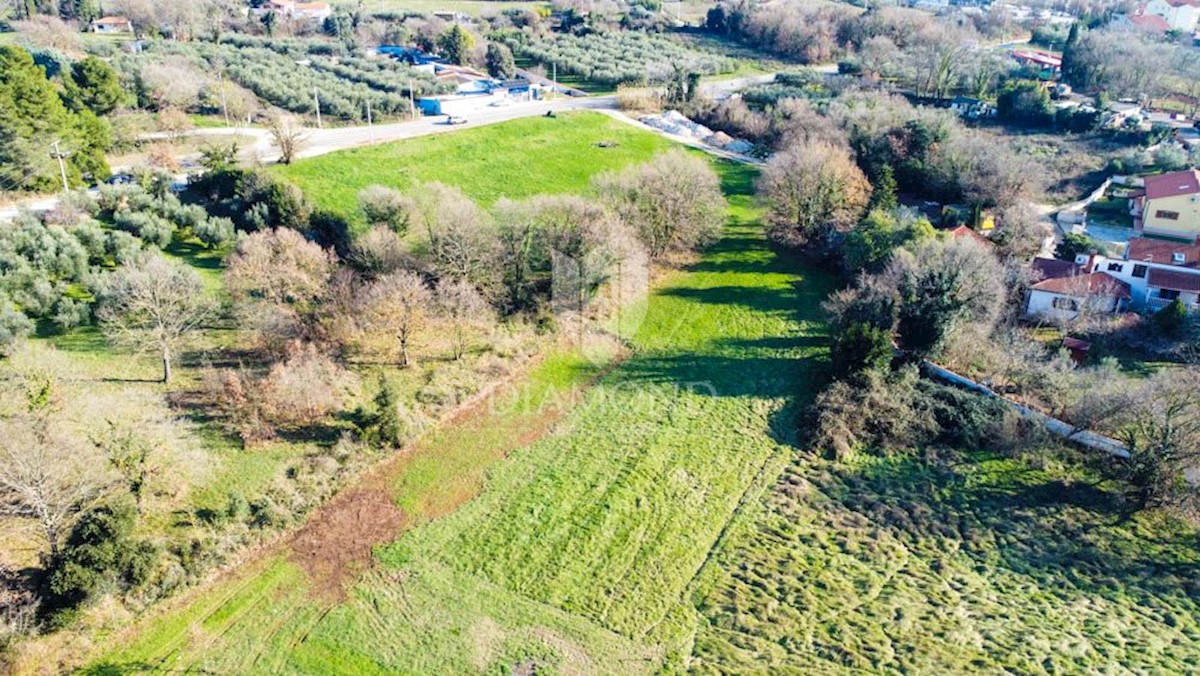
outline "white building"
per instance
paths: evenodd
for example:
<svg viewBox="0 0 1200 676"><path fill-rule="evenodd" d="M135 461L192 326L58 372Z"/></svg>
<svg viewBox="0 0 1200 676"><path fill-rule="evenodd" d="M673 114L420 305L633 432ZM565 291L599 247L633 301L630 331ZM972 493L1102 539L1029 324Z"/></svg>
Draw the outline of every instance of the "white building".
<svg viewBox="0 0 1200 676"><path fill-rule="evenodd" d="M119 16L105 16L91 22L91 28L93 32L105 34L133 33L134 29L131 20L125 17Z"/></svg>
<svg viewBox="0 0 1200 676"><path fill-rule="evenodd" d="M1122 256L1110 258L1098 255L1080 255L1075 263L1081 274L1104 273L1128 287L1130 308L1144 312L1156 312L1178 298L1190 312L1200 311L1200 244L1141 238L1130 239Z"/></svg>
<svg viewBox="0 0 1200 676"><path fill-rule="evenodd" d="M275 13L285 17L303 20L322 21L332 15L332 10L329 4L325 2L297 2L293 0L269 0L251 11L260 16L269 13Z"/></svg>
<svg viewBox="0 0 1200 676"><path fill-rule="evenodd" d="M1171 29L1187 33L1191 33L1195 31L1200 20L1200 0L1151 0L1146 3L1144 11L1146 15L1158 16L1164 19Z"/></svg>
<svg viewBox="0 0 1200 676"><path fill-rule="evenodd" d="M1125 308L1131 297L1130 286L1105 272L1096 272L1085 257L1084 265L1048 259L1034 259L1034 269L1038 272L1051 275L1033 285L1030 290L1026 310L1028 315L1057 319L1072 319L1085 310L1091 313L1115 313Z"/></svg>

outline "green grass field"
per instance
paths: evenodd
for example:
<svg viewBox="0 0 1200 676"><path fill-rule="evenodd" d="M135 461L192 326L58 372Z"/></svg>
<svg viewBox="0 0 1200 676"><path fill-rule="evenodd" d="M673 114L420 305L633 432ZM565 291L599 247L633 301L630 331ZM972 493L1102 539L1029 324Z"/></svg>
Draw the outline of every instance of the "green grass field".
<svg viewBox="0 0 1200 676"><path fill-rule="evenodd" d="M389 490L409 520L400 538L375 550L375 563L340 602L315 595L305 574L284 553L268 556L152 615L98 656L89 672L101 674L157 670L227 673L640 673L682 670L705 672L1018 672L1107 671L1117 664L1136 672L1185 673L1200 669L1200 565L1195 532L1152 512L1128 516L1116 510L1115 486L1072 459L943 452L836 463L814 458L795 447L796 415L820 385L826 339L818 304L834 287L809 263L768 248L751 199L753 169L717 162L730 203L730 222L722 239L691 264L659 280L625 359L609 368L566 350L553 353L479 414L431 432L406 459ZM555 121L529 121L461 132L465 149L489 149L488 162L516 167L530 137L556 136L566 147L586 147L611 133L599 116L582 114ZM543 182L568 192L585 189L587 175L518 180L505 173L472 173L420 155L401 143L383 149L486 201L511 190L524 195ZM630 129L622 163L647 155L664 142ZM315 165L349 172L354 162L343 155L294 166L296 174L316 177ZM433 153L425 140L407 142Z"/></svg>
<svg viewBox="0 0 1200 676"><path fill-rule="evenodd" d="M648 134L599 113L577 112L551 119L537 117L330 154L275 169L297 185L321 207L346 215L356 222L361 220L356 208L358 191L371 184L380 184L408 191L421 182L441 182L457 186L486 207L502 196L514 198L585 190L592 175L646 160L669 147L669 142L656 135ZM600 147L602 141L615 142L616 146Z"/></svg>
<svg viewBox="0 0 1200 676"><path fill-rule="evenodd" d="M163 667L242 672L269 669L306 672L507 671L526 662L568 670L642 671L684 659L697 618L688 601L692 581L741 507L754 502L786 463L796 407L813 391L813 371L822 359L824 337L817 304L831 288L828 278L768 249L750 201L753 169L719 163L731 206L731 223L723 239L689 268L669 275L649 300L645 320L632 338L633 354L578 397L563 397L596 375L599 365L569 354L550 359L518 386L522 407L499 407L483 419L444 429L425 441L394 486L396 501L421 525L379 552L380 565L357 585L348 601L333 606L313 623L313 602L293 592L302 584L285 558L268 561L152 622L128 644L105 657L96 671ZM620 149L647 155L664 142L640 131L609 127L606 118L581 114L567 119L583 123L561 143L583 148L618 131L627 133ZM512 445L522 429L565 412L549 434L523 448ZM445 518L429 521L459 496L481 489L480 496ZM464 187L478 197L505 190L474 176ZM511 148L522 149L530 135L495 126ZM503 156L505 143L476 137L475 142ZM555 185L583 188L587 178L568 183L558 176Z"/></svg>

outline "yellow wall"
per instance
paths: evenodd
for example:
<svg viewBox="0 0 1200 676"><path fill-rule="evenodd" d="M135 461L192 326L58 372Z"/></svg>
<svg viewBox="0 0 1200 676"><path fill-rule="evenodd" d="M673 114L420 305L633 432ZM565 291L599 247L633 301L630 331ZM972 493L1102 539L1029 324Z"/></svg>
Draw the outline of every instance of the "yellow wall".
<svg viewBox="0 0 1200 676"><path fill-rule="evenodd" d="M1186 195L1149 200L1143 214L1143 229L1146 234L1151 234L1185 238L1194 238L1200 235L1200 195ZM1156 217L1155 213L1160 210L1179 212L1179 217L1176 221Z"/></svg>

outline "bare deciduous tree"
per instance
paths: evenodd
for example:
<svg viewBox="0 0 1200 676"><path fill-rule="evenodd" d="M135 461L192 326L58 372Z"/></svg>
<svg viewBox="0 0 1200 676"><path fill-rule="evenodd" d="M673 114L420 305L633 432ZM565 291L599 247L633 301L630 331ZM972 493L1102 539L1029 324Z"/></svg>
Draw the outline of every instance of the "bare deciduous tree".
<svg viewBox="0 0 1200 676"><path fill-rule="evenodd" d="M369 276L376 276L415 266L416 260L408 251L399 235L387 227L377 226L355 239L349 254L349 261L356 269Z"/></svg>
<svg viewBox="0 0 1200 676"><path fill-rule="evenodd" d="M435 286L435 302L439 317L449 325L451 336L454 358L459 360L465 352L470 338L471 331L489 326L493 320L492 309L474 286L464 281L442 280Z"/></svg>
<svg viewBox="0 0 1200 676"><path fill-rule="evenodd" d="M274 144L279 154L279 162L286 164L291 164L306 146L309 139L309 135L296 118L289 115L277 115L271 118L268 129Z"/></svg>
<svg viewBox="0 0 1200 676"><path fill-rule="evenodd" d="M63 418L64 404L60 369L53 359L30 353L22 355L25 360L13 381L17 386L5 394L16 394L15 413L0 419L0 515L35 520L47 541L51 558L58 556L60 540L80 513L89 507L107 484L107 478L97 465L102 463L89 446L70 434Z"/></svg>
<svg viewBox="0 0 1200 676"><path fill-rule="evenodd" d="M198 329L211 314L212 304L199 277L193 270L156 255L148 255L123 266L105 280L97 313L103 331L112 339L140 350L155 350L160 354L163 368L163 383L169 383L174 352L188 334Z"/></svg>
<svg viewBox="0 0 1200 676"><path fill-rule="evenodd" d="M844 229L857 222L864 212L870 196L870 185L845 148L819 141L794 146L773 156L759 179L758 191L767 206L771 237L776 240L794 246L814 244L826 245L830 233Z"/></svg>
<svg viewBox="0 0 1200 676"><path fill-rule="evenodd" d="M594 184L598 191L637 232L652 257L660 257L672 251L688 251L712 241L717 236L724 221L726 204L720 189L720 180L707 162L680 150L674 150L658 156L649 162L615 173L602 174L595 179Z"/></svg>
<svg viewBox="0 0 1200 676"><path fill-rule="evenodd" d="M335 256L293 229L281 228L254 233L242 240L227 261L225 284L233 300L241 322L259 331L262 337L282 345L302 335L305 324L317 307L317 301L325 292L334 268Z"/></svg>
<svg viewBox="0 0 1200 676"><path fill-rule="evenodd" d="M399 365L407 367L410 363L410 349L416 336L425 326L428 320L431 307L432 296L428 287L422 278L414 273L403 271L384 275L364 289L360 301L359 317L365 333L384 334L394 340L399 354Z"/></svg>
<svg viewBox="0 0 1200 676"><path fill-rule="evenodd" d="M422 231L420 246L439 278L466 279L486 292L494 286L497 277L495 261L497 253L496 233L488 214L457 188L438 183L429 183L419 187L416 200Z"/></svg>
<svg viewBox="0 0 1200 676"><path fill-rule="evenodd" d="M321 294L333 270L334 256L296 231L288 228L280 228L251 234L241 241L227 262L226 287L235 299L253 299L292 305L310 304Z"/></svg>

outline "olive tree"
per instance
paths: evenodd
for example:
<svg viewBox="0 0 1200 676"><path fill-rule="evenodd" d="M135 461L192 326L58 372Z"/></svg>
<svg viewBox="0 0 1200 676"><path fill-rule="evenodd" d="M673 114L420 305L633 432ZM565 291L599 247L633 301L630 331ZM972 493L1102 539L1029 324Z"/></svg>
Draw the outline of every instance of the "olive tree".
<svg viewBox="0 0 1200 676"><path fill-rule="evenodd" d="M380 185L370 185L359 192L357 197L359 209L370 224L387 226L397 233L402 235L407 231L415 206L412 201L397 190Z"/></svg>
<svg viewBox="0 0 1200 676"><path fill-rule="evenodd" d="M173 355L187 335L199 329L211 315L213 306L197 273L189 268L156 255L147 255L124 265L106 279L101 290L97 314L102 329L109 338L140 350L155 351L161 356L164 384L171 380Z"/></svg>

